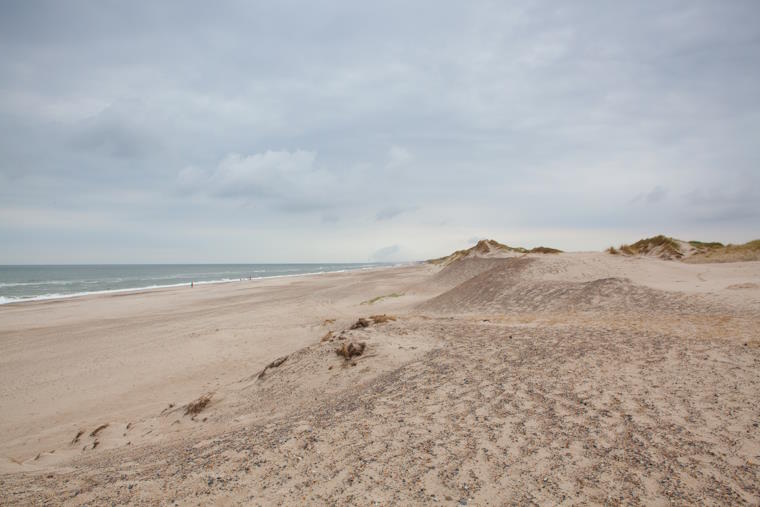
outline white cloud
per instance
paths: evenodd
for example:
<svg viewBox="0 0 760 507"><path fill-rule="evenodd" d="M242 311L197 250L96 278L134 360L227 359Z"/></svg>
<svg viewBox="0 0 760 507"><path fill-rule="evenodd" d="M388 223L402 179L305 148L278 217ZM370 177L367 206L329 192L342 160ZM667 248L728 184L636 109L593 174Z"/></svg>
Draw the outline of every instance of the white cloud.
<svg viewBox="0 0 760 507"><path fill-rule="evenodd" d="M199 193L218 198L235 198L245 200L264 200L287 210L301 210L326 206L334 196L336 179L332 173L315 166L316 152L303 150L287 151L268 151L247 155L232 153L226 156L213 168L206 170L190 165L177 174L177 184L184 191Z"/></svg>
<svg viewBox="0 0 760 507"><path fill-rule="evenodd" d="M210 178L215 191L220 194L272 194L286 192L296 189L308 188L311 184L318 183L324 174L316 172L313 165L317 153L306 151L298 150L294 152L282 151L271 151L245 156L237 154L230 154L220 161Z"/></svg>

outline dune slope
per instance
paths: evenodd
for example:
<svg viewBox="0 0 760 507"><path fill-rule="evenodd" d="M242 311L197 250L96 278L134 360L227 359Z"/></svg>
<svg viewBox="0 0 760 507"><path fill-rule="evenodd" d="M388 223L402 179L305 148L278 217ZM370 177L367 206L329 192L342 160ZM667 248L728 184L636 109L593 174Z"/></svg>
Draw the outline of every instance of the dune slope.
<svg viewBox="0 0 760 507"><path fill-rule="evenodd" d="M324 283L307 281L280 291L281 304L313 320L311 337L272 352L246 367L236 364L235 379L127 421L113 413L100 415L110 424L93 437L94 420L75 447L68 438L56 446L57 453L72 449L64 460L29 456L0 476L0 501L4 504L198 503L315 505L424 504L579 504L596 503L757 504L760 500L760 428L760 263L712 266L705 271L680 263L597 254L541 256L455 260L443 268L424 266L378 275L345 275ZM363 354L346 360L335 352L348 343L363 344ZM187 413L190 402L210 396L198 413ZM360 304L391 291L405 296Z"/></svg>

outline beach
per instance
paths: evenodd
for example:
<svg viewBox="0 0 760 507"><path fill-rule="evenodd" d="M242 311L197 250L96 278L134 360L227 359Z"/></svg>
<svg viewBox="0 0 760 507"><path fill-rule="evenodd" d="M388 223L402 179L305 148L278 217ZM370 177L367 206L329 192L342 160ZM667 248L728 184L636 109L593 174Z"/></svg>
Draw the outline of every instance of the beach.
<svg viewBox="0 0 760 507"><path fill-rule="evenodd" d="M445 505L566 504L758 504L760 491L760 261L700 264L592 252L466 257L444 265L425 264L89 296L0 306L0 504L157 504L363 505L416 504ZM344 359L335 350L352 343L362 344L362 354Z"/></svg>

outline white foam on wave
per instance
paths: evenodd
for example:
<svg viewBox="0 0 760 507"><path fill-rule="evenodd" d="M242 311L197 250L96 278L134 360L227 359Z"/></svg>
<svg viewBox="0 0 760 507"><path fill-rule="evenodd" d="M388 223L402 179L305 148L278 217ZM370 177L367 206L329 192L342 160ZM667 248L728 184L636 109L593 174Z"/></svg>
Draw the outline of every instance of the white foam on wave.
<svg viewBox="0 0 760 507"><path fill-rule="evenodd" d="M159 285L153 285L140 287L94 291L88 291L65 294L53 293L27 297L0 296L0 305L29 302L63 299L67 299L92 295L138 292L148 290L182 287L189 287L191 282L182 282L182 283ZM308 272L302 273L252 277L248 278L241 278L198 281L193 282L194 285L206 285L237 282L241 282L277 278L284 278L305 276L312 275L320 275L330 273L344 273L350 271L362 270L380 268L386 266L378 265L372 265L338 270Z"/></svg>
<svg viewBox="0 0 760 507"><path fill-rule="evenodd" d="M93 295L138 292L148 290L190 286L190 281L181 283L161 285L153 285L140 287L94 291L87 291L65 294L53 293L27 297L10 297L0 296L0 305L14 303L40 301L58 299L65 299ZM202 281L193 282L194 285L213 284L228 283L242 280L238 279L220 279L222 280Z"/></svg>
<svg viewBox="0 0 760 507"><path fill-rule="evenodd" d="M98 283L91 281L77 281L79 280L69 281L51 280L49 281L44 281L22 282L0 282L0 288L7 287L29 286L46 285L65 285L75 283Z"/></svg>

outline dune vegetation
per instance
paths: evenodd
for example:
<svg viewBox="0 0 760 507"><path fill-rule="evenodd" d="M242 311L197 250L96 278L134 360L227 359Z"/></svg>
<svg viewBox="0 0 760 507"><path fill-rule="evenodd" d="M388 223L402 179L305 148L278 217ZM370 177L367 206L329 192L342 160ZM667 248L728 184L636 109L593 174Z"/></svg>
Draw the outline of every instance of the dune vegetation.
<svg viewBox="0 0 760 507"><path fill-rule="evenodd" d="M760 240L755 240L739 245L730 244L726 245L719 242L707 242L694 240L686 241L662 235L642 239L632 244L624 244L616 248L612 246L605 251L613 255L658 257L667 260L680 260L691 263L730 262L760 260Z"/></svg>
<svg viewBox="0 0 760 507"><path fill-rule="evenodd" d="M447 256L429 260L427 262L432 264L441 265L447 265L459 259L471 257L486 257L490 256L497 257L512 254L557 254L563 252L561 250L549 247L540 246L530 249L522 247L514 247L500 243L491 239L480 240L475 246L468 249L458 250Z"/></svg>

